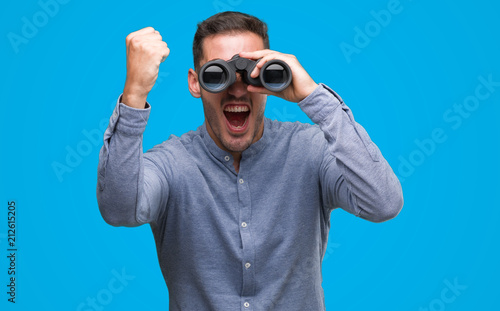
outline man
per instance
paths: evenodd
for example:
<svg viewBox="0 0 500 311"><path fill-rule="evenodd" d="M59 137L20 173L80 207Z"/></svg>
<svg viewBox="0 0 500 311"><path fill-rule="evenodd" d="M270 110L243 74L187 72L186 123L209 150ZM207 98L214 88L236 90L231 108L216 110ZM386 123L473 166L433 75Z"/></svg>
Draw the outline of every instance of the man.
<svg viewBox="0 0 500 311"><path fill-rule="evenodd" d="M198 25L193 44L194 66L188 73L189 90L194 97L202 99L206 122L195 131L191 131L179 137L173 137L142 154L142 136L151 108L146 99L156 80L160 63L168 57L169 49L158 32L150 27L131 33L127 38L127 77L123 93L118 102L105 134L99 161L97 195L100 210L105 221L114 226L136 226L149 223L154 234L160 266L169 291L170 310L325 310L321 271L321 262L326 250L331 211L338 207L367 220L381 222L395 217L402 208L403 201L400 183L390 167L364 129L354 121L352 113L337 94L325 85L315 83L294 56L270 50L266 25L255 17L235 12L224 12L211 17ZM278 93L244 83L239 73L236 81L221 93L209 93L199 86L200 67L214 59L229 60L235 54L247 59L260 60L251 77L257 77L264 63L272 59L284 60L292 70L292 81L289 87ZM273 121L264 117L267 95L273 95L298 104L316 125ZM233 121L234 113L239 113L243 124Z"/></svg>

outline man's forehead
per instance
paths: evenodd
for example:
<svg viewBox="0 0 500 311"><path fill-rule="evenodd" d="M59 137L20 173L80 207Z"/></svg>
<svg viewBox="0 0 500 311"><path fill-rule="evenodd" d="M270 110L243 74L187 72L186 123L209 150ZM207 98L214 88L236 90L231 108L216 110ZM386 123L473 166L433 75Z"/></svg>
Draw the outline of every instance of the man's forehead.
<svg viewBox="0 0 500 311"><path fill-rule="evenodd" d="M213 35L205 38L203 44L203 52L204 58L202 63L215 59L221 59L228 60L236 54L242 51L255 51L264 49L264 43L262 38L257 34L250 32L239 32L235 33L229 33Z"/></svg>

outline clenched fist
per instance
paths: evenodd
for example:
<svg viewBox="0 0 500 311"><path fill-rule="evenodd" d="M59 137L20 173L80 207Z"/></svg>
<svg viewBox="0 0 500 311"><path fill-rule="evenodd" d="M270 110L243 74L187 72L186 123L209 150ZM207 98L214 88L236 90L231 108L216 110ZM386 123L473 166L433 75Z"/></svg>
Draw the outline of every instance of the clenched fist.
<svg viewBox="0 0 500 311"><path fill-rule="evenodd" d="M168 56L170 51L159 32L150 26L134 32L130 33L126 38L127 68L127 72L125 85L123 93L122 102L127 105L134 108L145 108L147 96L153 87L157 79L160 65Z"/></svg>

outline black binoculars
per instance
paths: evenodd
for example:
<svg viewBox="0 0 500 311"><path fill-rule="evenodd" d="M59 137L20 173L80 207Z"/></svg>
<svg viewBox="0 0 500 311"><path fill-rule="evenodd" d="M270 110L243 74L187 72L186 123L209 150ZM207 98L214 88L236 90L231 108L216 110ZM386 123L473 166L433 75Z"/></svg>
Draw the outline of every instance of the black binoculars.
<svg viewBox="0 0 500 311"><path fill-rule="evenodd" d="M254 60L243 58L236 54L229 61L225 61L221 59L216 59L208 62L201 67L199 74L199 82L202 88L211 93L218 93L223 91L236 81L236 72L240 73L243 81L247 84L255 86L262 86L273 92L280 92L287 88L291 82L292 78L291 69L284 61L276 59L271 60L265 63L260 72L259 77L253 79L250 75L259 60Z"/></svg>

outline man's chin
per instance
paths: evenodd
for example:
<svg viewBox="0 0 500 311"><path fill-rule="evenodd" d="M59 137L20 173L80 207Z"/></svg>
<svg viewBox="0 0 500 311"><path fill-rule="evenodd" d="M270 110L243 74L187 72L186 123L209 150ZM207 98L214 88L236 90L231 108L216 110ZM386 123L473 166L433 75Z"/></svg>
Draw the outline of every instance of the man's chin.
<svg viewBox="0 0 500 311"><path fill-rule="evenodd" d="M251 144L251 139L243 136L241 137L237 137L239 138L232 137L228 140L224 140L223 144L225 148L231 152L242 152L248 148Z"/></svg>

